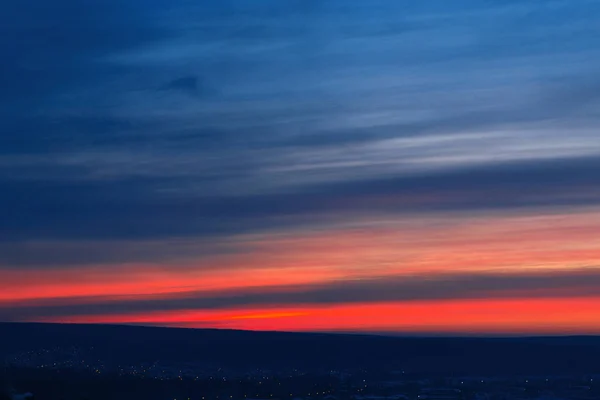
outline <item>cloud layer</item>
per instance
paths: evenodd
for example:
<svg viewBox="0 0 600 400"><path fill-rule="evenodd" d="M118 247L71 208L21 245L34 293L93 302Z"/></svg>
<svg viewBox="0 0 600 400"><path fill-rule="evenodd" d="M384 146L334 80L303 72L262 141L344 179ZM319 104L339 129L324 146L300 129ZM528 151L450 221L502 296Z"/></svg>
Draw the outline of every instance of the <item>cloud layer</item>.
<svg viewBox="0 0 600 400"><path fill-rule="evenodd" d="M474 300L511 297L565 299L579 294L599 297L587 282L595 282L600 249L592 222L599 216L600 118L600 53L596 44L600 1L588 0L463 2L315 1L209 2L114 0L99 2L25 0L0 6L0 88L0 279L4 302L34 302L0 313L3 320L81 317L82 313L115 315L158 311L209 310L213 308L315 306L392 302ZM235 274L261 277L235 295L227 285L205 286L202 281L236 281ZM479 258L481 243L464 231L476 230L488 225L486 254L498 257L497 262ZM437 234L469 238L451 246L435 240ZM94 301L103 289L110 296L134 296L126 301ZM61 306L37 307L38 298L61 298ZM327 248L303 247L309 237L319 237ZM509 277L499 272L481 274L483 269L510 268ZM443 275L439 278L430 274L433 257ZM263 269L280 276L279 283L270 281ZM382 245L369 237L370 231L387 240ZM154 291L174 298L146 299ZM529 238L530 232L544 232L545 240ZM580 281L583 266L592 275ZM186 289L180 283L197 274ZM75 273L68 283L60 283L66 274ZM165 286L155 283L168 276Z"/></svg>

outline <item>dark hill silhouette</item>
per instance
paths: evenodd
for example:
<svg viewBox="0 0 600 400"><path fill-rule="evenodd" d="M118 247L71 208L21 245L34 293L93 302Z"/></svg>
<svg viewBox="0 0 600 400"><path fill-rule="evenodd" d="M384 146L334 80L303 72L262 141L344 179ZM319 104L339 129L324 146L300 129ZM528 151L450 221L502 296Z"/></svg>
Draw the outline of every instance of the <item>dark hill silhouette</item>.
<svg viewBox="0 0 600 400"><path fill-rule="evenodd" d="M59 346L93 347L102 357L115 362L144 362L148 361L183 362L191 361L224 366L246 367L361 368L373 369L386 368L402 368L410 372L450 374L541 374L596 373L600 372L600 337L587 336L575 337L485 338L429 337L394 337L340 334L261 332L226 330L166 328L132 326L9 323L0 323L0 355L4 356L21 351Z"/></svg>

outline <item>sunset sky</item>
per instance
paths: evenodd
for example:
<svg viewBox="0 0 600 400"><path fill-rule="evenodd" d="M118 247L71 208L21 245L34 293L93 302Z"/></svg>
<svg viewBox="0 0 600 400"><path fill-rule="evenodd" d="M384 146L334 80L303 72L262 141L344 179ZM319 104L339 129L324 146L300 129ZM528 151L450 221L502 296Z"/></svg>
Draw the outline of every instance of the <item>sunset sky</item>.
<svg viewBox="0 0 600 400"><path fill-rule="evenodd" d="M112 323L263 330L369 332L411 334L600 334L600 0L198 0L19 0L0 3L0 321Z"/></svg>

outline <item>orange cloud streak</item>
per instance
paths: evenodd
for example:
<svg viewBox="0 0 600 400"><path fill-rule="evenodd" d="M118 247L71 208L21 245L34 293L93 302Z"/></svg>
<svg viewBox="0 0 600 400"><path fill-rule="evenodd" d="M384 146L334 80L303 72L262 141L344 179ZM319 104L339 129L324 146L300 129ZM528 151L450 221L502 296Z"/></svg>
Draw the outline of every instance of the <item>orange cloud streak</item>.
<svg viewBox="0 0 600 400"><path fill-rule="evenodd" d="M448 333L515 333L519 334L540 333L556 334L577 333L600 333L600 321L598 314L600 307L600 297L596 298L483 300L439 301L404 303L391 303L344 305L325 307L290 307L286 308L164 312L130 315L113 315L59 319L46 319L45 322L96 323L129 323L186 327L214 327L236 329L293 331L346 331Z"/></svg>
<svg viewBox="0 0 600 400"><path fill-rule="evenodd" d="M0 269L0 306L33 299L70 298L90 296L118 297L122 296L167 295L185 291L264 290L276 286L337 282L375 276L427 275L442 273L489 271L566 271L600 267L600 212L594 210L580 213L531 215L407 218L402 220L359 223L331 230L236 236L227 240L240 245L243 251L219 254L190 263L167 265L117 265L45 270ZM223 311L201 311L131 316L123 315L71 319L77 321L150 323L192 326L196 324L255 329L318 330L353 329L425 331L444 330L558 330L576 327L595 330L600 324L600 302L595 299L557 299L510 301L459 301L419 304L339 305L328 308L249 310L259 318L235 317Z"/></svg>

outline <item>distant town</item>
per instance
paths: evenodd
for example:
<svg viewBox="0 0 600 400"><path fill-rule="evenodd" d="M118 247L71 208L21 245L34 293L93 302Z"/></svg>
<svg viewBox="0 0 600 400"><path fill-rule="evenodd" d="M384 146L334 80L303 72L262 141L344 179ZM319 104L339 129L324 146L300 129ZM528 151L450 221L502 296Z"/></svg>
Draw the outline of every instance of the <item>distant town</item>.
<svg viewBox="0 0 600 400"><path fill-rule="evenodd" d="M3 360L3 374L6 390L13 394L10 398L80 400L110 399L187 400L428 400L587 400L600 399L600 375L591 374L528 376L429 376L398 370L340 369L336 370L291 368L274 370L270 369L225 368L200 362L169 363L165 362L118 364L97 357L94 348L64 347L57 346L12 354Z"/></svg>

